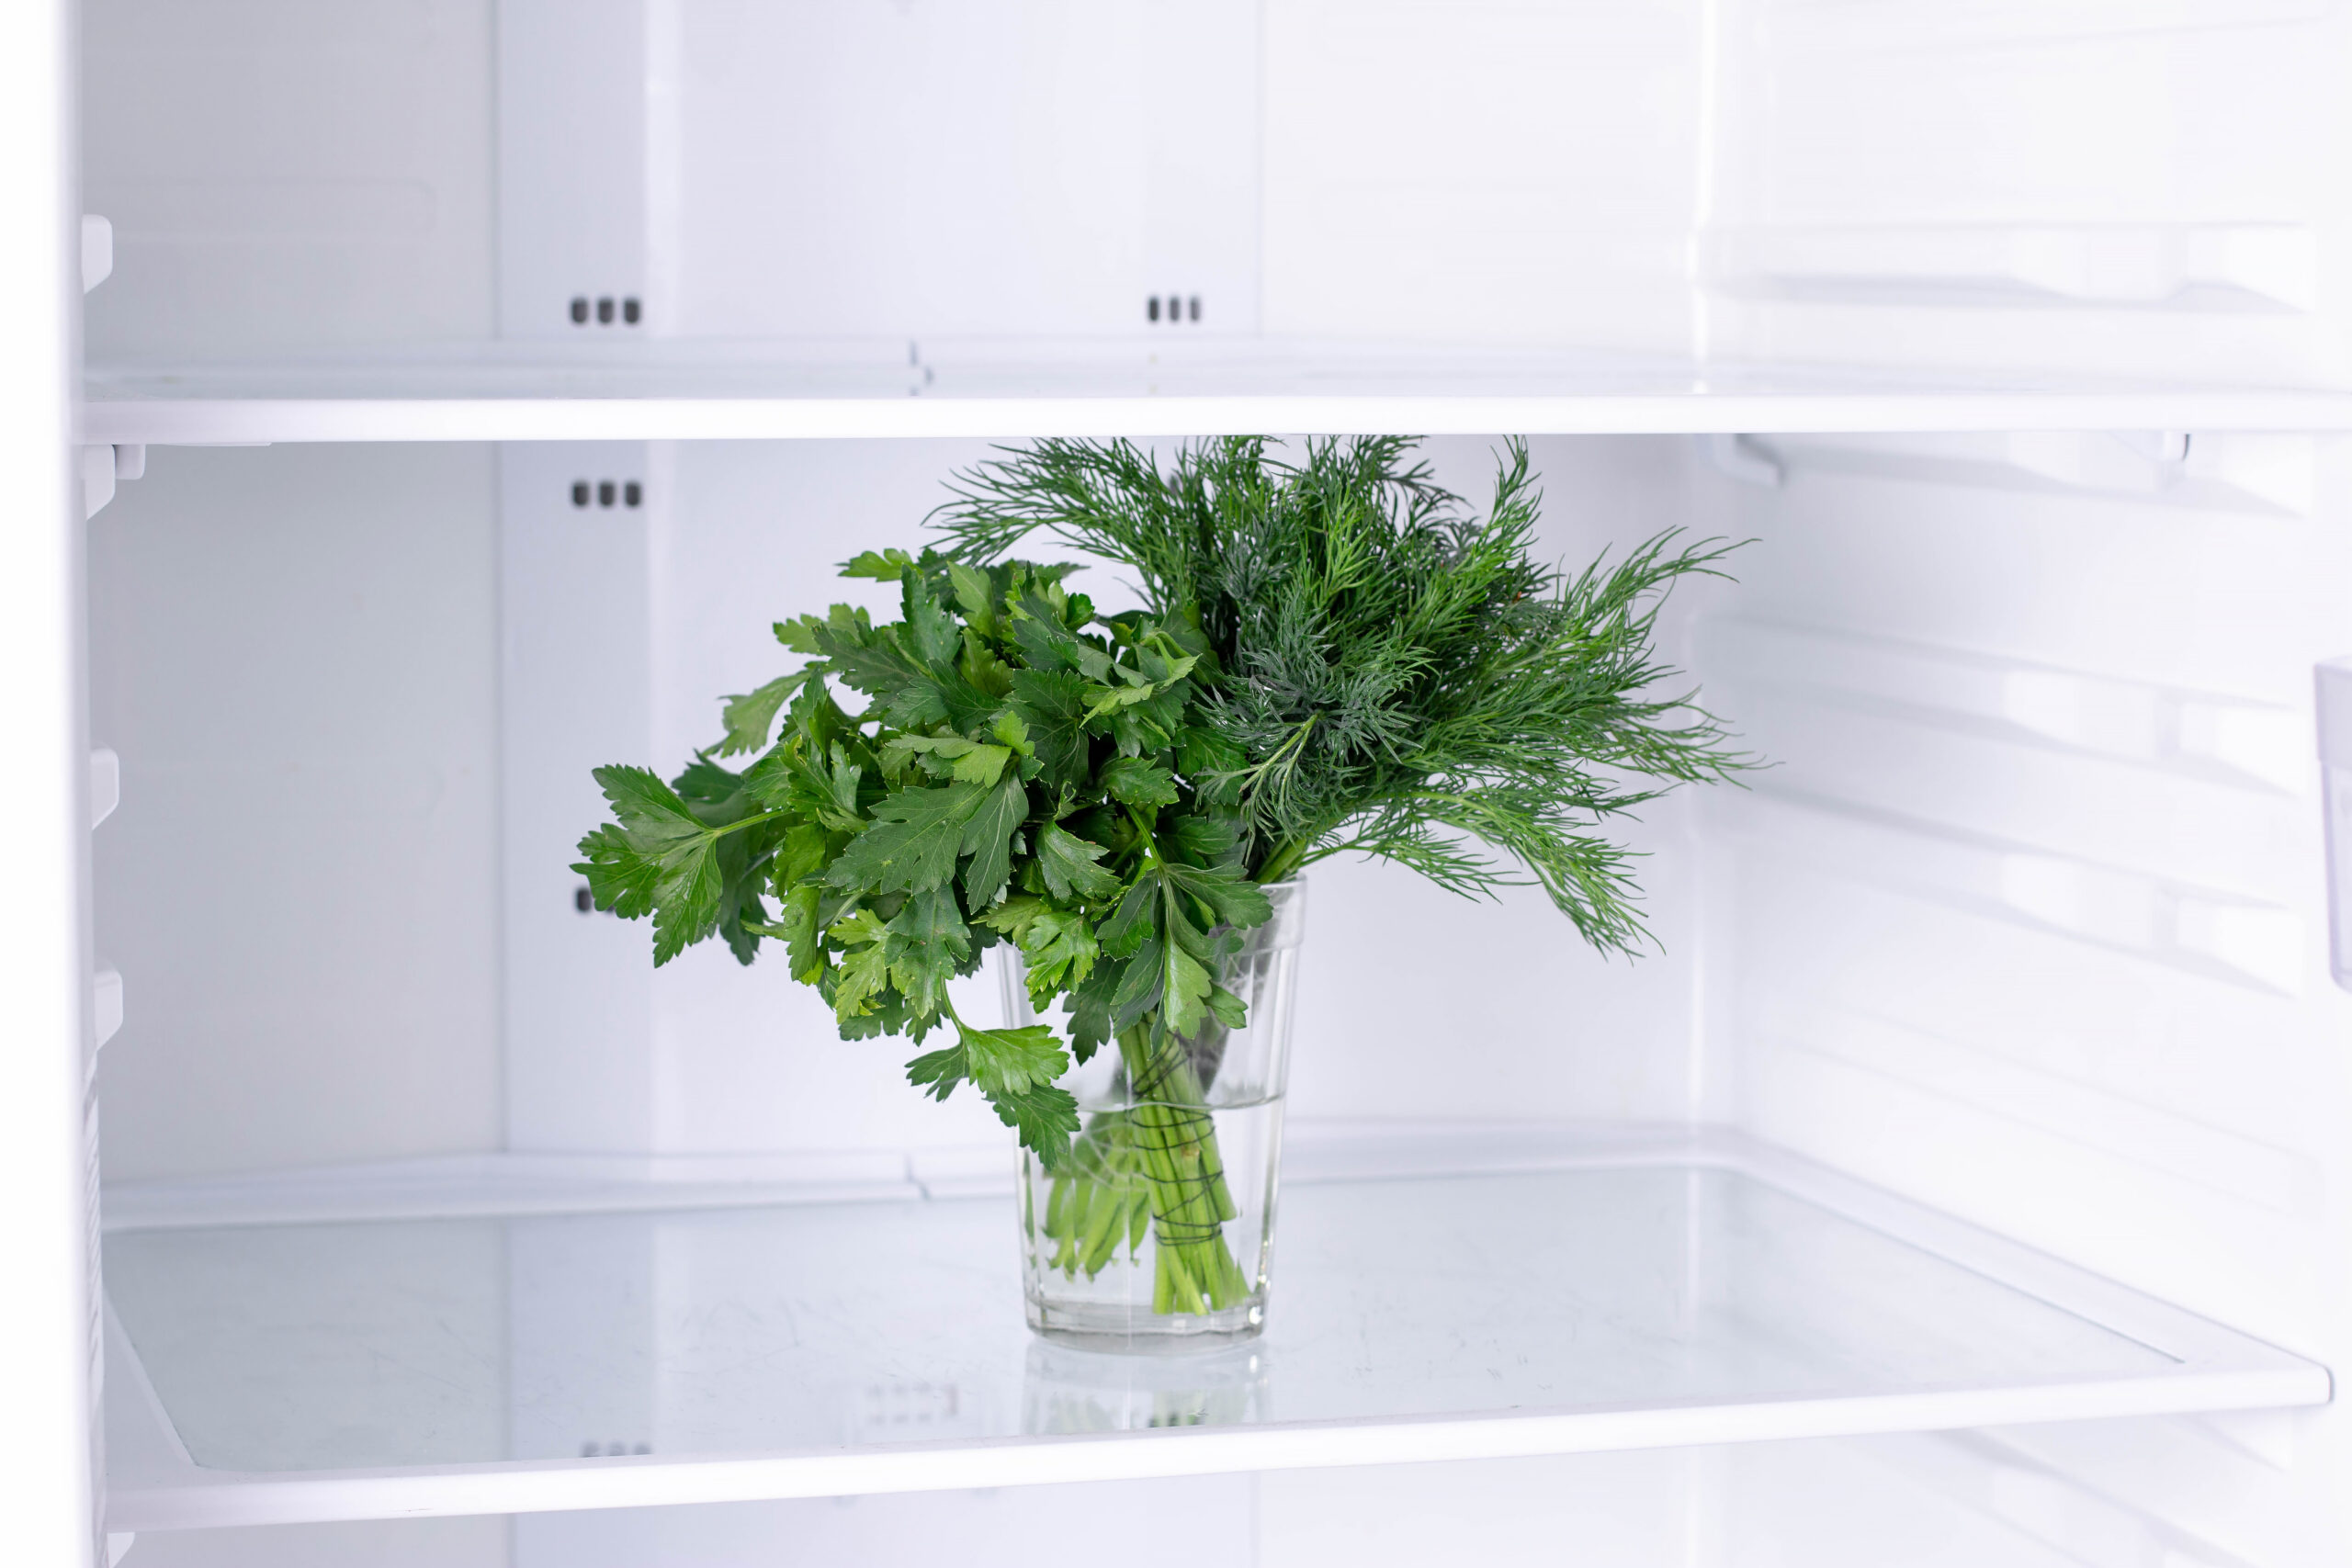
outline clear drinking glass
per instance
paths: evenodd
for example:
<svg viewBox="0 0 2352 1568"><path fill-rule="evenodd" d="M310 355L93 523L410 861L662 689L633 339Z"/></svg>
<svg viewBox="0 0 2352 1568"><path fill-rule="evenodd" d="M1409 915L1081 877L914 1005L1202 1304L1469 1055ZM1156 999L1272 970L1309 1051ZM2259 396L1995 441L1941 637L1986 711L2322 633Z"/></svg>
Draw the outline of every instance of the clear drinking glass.
<svg viewBox="0 0 2352 1568"><path fill-rule="evenodd" d="M1170 1037L1150 1021L1130 1030L1062 1080L1080 1102L1080 1130L1069 1160L1049 1173L1024 1149L1020 1156L1020 1216L1028 1323L1041 1337L1089 1348L1149 1351L1227 1344L1256 1336L1263 1327L1270 1271L1288 1043L1306 902L1304 879L1264 886L1272 917L1249 931L1217 979L1247 1006L1243 1028L1228 1029L1211 1016L1192 1037ZM999 969L1008 1017L1016 1025L1036 1021L1018 950L1005 949L1011 959Z"/></svg>

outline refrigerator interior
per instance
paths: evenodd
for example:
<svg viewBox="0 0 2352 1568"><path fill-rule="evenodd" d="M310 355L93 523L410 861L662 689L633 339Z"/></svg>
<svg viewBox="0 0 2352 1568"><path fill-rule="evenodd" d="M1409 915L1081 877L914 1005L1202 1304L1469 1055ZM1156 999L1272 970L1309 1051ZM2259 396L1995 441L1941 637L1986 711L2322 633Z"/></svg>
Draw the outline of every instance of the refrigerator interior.
<svg viewBox="0 0 2352 1568"><path fill-rule="evenodd" d="M716 734L717 699L778 672L770 621L864 592L831 571L853 548L917 543L942 479L1001 438L1080 428L1063 399L1171 393L1168 431L1218 427L1183 398L1313 399L1391 367L1442 476L1476 502L1507 426L1481 414L1541 382L1611 412L1535 434L1549 552L1574 563L1673 527L1743 540L1731 583L1677 592L1661 639L1770 770L1645 810L1634 836L1657 950L1632 964L1591 956L1537 897L1467 906L1384 865L1318 866L1289 1101L1302 1173L1275 1280L1349 1280L1297 1225L1349 1179L1425 1174L1455 1152L1736 1136L1990 1233L2006 1269L2080 1270L2327 1368L2351 1359L2346 998L2334 982L2312 666L2352 650L2352 453L2340 412L2281 427L2247 410L2346 386L2346 15L2333 1L1922 0L1102 1L379 0L332 6L86 0L81 10L83 209L111 220L113 270L85 305L98 464L87 471L89 733L120 770L90 849L100 1011L122 1021L97 1058L109 1271L108 1446L236 1471L660 1454L708 1438L707 1391L762 1349L757 1327L683 1372L662 1335L736 1303L723 1188L832 1190L848 1216L989 1201L1011 1154L984 1107L919 1100L892 1042L847 1044L784 971L703 948L654 973L643 928L578 909L571 846L599 813L590 766L677 761ZM1594 1262L1767 1330L1842 1335L1849 1372L1926 1401L1920 1426L1444 1461L1041 1483L977 1472L895 1495L549 1508L117 1528L131 1563L875 1563L1083 1551L1171 1515L1186 1533L1135 1536L1131 1561L2245 1564L2352 1562L2352 1452L2332 1408L2188 1409L2051 1420L2021 1359L1986 1420L1953 1414L1988 1363L1869 1337L1871 1226L1810 1242L1713 1195L1734 1155L1642 1228L1608 1209ZM1016 1427L1059 1385L1017 1355L1001 1404L859 1362L818 1401L849 1441ZM1080 1391L1114 1427L1295 1397L1282 1343L1227 1388ZM311 1387L239 1389L256 1280L318 1338ZM651 1183L716 1219L565 1224L527 1183ZM1885 1312L2016 1349L1958 1263ZM1738 423L1625 397L1713 379L1754 391ZM2016 1332L2064 1364L2119 1357L2054 1309ZM338 1316L396 1278L387 1341ZM1946 397L1950 428L1901 408L1920 383ZM387 1342L418 1359L336 1384ZM423 1301L445 1343L398 1339ZM510 400L482 430L448 399ZM1010 1225L973 1244L1010 1269Z"/></svg>

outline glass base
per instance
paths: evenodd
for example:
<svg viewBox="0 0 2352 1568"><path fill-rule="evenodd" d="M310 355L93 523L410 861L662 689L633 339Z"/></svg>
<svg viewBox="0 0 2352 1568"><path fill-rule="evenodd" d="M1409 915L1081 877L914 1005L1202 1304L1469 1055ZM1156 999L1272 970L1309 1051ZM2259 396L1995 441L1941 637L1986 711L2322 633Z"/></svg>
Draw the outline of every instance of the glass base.
<svg viewBox="0 0 2352 1568"><path fill-rule="evenodd" d="M1192 1354L1224 1348L1259 1337L1265 1323L1263 1296L1255 1296L1225 1311L1194 1314L1139 1312L1114 1303L1027 1303L1027 1322L1032 1331L1049 1342L1096 1352L1135 1355Z"/></svg>

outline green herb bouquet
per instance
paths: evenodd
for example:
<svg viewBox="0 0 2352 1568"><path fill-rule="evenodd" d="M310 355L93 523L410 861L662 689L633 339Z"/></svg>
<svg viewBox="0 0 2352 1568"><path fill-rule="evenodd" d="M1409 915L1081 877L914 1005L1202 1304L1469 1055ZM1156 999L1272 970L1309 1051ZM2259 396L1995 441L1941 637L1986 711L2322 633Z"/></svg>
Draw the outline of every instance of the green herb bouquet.
<svg viewBox="0 0 2352 1568"><path fill-rule="evenodd" d="M1165 460L1125 442L1041 441L957 476L933 521L944 548L860 554L843 575L897 581L899 618L885 625L845 604L775 627L801 667L724 705L725 735L669 783L637 766L595 771L615 818L582 839L581 865L599 908L652 920L656 964L715 936L748 964L766 940L782 941L793 977L820 988L846 1039L945 1036L907 1066L911 1082L943 1100L967 1081L987 1100L1052 1186L1032 1227L1063 1274L1095 1273L1152 1235L1154 1314L1218 1314L1260 1289L1223 1234L1237 1213L1206 1094L1222 1041L1249 1021L1228 969L1284 886L1314 862L1349 851L1395 860L1464 895L1532 877L1590 943L1624 951L1642 942L1628 852L1594 829L1677 783L1722 778L1749 764L1704 711L1657 689L1671 676L1650 648L1657 606L1674 579L1715 570L1724 549L1659 539L1568 576L1532 558L1539 501L1523 446L1508 449L1483 517L1438 486L1403 437L1308 442L1232 437L1185 446ZM1000 942L1017 947L1037 1015L1059 1002L1061 1022L986 1028L957 1014L947 987ZM1015 547L1039 534L1129 572L1145 607L1106 615L1067 582L1073 567L1012 558ZM1087 1117L1060 1079L1109 1049L1130 1103Z"/></svg>

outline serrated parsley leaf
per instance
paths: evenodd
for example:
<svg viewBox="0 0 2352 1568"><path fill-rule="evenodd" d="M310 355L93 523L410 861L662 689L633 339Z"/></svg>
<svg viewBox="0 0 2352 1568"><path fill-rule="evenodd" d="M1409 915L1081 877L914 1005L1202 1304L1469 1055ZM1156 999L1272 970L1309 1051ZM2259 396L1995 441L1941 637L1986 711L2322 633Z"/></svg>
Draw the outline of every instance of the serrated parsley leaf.
<svg viewBox="0 0 2352 1568"><path fill-rule="evenodd" d="M1177 1036L1188 1038L1198 1032L1215 984L1206 967L1179 941L1165 941L1160 944L1161 976L1160 1012L1166 1028Z"/></svg>
<svg viewBox="0 0 2352 1568"><path fill-rule="evenodd" d="M789 970L795 981L815 983L822 974L828 961L817 930L820 890L814 883L800 882L784 896L780 924L786 943Z"/></svg>
<svg viewBox="0 0 2352 1568"><path fill-rule="evenodd" d="M921 574L909 573L902 581L902 611L904 618L897 631L902 645L912 657L937 671L951 669L963 647L961 632L951 614L940 604Z"/></svg>
<svg viewBox="0 0 2352 1568"><path fill-rule="evenodd" d="M1213 924L1224 924L1238 929L1254 928L1272 917L1271 902L1258 885L1225 873L1163 861L1158 873L1168 886L1188 897L1208 911Z"/></svg>
<svg viewBox="0 0 2352 1568"><path fill-rule="evenodd" d="M1020 1143L1035 1153L1042 1167L1050 1173L1069 1157L1071 1138L1080 1128L1077 1102L1069 1090L1047 1084L1018 1092L1007 1092L989 1096L990 1103L1001 1121L1016 1130Z"/></svg>
<svg viewBox="0 0 2352 1568"><path fill-rule="evenodd" d="M838 969L834 1003L837 1019L845 1021L871 1011L873 1000L889 986L889 964L886 943L877 942L854 948L843 955Z"/></svg>
<svg viewBox="0 0 2352 1568"><path fill-rule="evenodd" d="M956 1046L924 1054L909 1062L906 1069L909 1081L939 1100L946 1100L956 1086L966 1080L966 1055L961 1043Z"/></svg>
<svg viewBox="0 0 2352 1568"><path fill-rule="evenodd" d="M653 916L657 967L718 928L723 881L716 834L698 818L687 803L646 769L605 766L594 773L618 819L618 826L601 828L582 840L580 848L586 859L572 868L589 879L593 897L599 907L621 912L624 901L635 919L650 909Z"/></svg>
<svg viewBox="0 0 2352 1568"><path fill-rule="evenodd" d="M891 547L881 551L866 550L841 565L838 574L845 578L865 578L884 581L897 581L917 565L916 558L901 548Z"/></svg>
<svg viewBox="0 0 2352 1568"><path fill-rule="evenodd" d="M1155 934L1144 942L1125 963L1116 988L1110 999L1112 1033L1125 1030L1159 1004L1166 976L1164 951L1170 944Z"/></svg>
<svg viewBox="0 0 2352 1568"><path fill-rule="evenodd" d="M1117 961L1099 962L1088 979L1066 996L1064 1009L1069 1019L1069 1029L1074 1058L1081 1064L1087 1062L1112 1036L1112 1003L1122 978L1123 965Z"/></svg>
<svg viewBox="0 0 2352 1568"><path fill-rule="evenodd" d="M715 749L719 757L758 751L765 747L777 711L808 678L808 672L803 670L770 682L750 693L727 698L722 716L727 733Z"/></svg>
<svg viewBox="0 0 2352 1568"><path fill-rule="evenodd" d="M1079 1128L1076 1100L1051 1081L1069 1068L1069 1059L1045 1025L1005 1030L977 1030L959 1023L957 1045L924 1055L907 1064L909 1081L944 1100L960 1082L971 1081L985 1094L1002 1122L1017 1130L1021 1143L1035 1152L1049 1169L1067 1154L1069 1140Z"/></svg>
<svg viewBox="0 0 2352 1568"><path fill-rule="evenodd" d="M1099 949L1091 922L1082 913L1055 909L1042 904L1034 917L1024 921L1017 940L1026 962L1028 987L1034 1002L1040 1006L1054 995L1081 984L1091 973Z"/></svg>
<svg viewBox="0 0 2352 1568"><path fill-rule="evenodd" d="M984 785L995 785L1012 752L1008 747L978 742L958 737L902 735L892 738L882 749L885 768L895 772L910 756L922 755L936 757L951 764L952 776L958 781Z"/></svg>
<svg viewBox="0 0 2352 1568"><path fill-rule="evenodd" d="M917 1014L931 1015L942 1012L946 983L970 953L971 938L952 897L944 887L934 887L914 894L888 926L885 944L891 982Z"/></svg>
<svg viewBox="0 0 2352 1568"><path fill-rule="evenodd" d="M1111 919L1103 925L1099 934L1103 950L1114 957L1125 958L1136 953L1146 940L1158 933L1161 901L1159 890L1151 878L1142 878L1126 892Z"/></svg>
<svg viewBox="0 0 2352 1568"><path fill-rule="evenodd" d="M1050 1083L1069 1068L1069 1059L1045 1024L989 1031L959 1025L959 1033L967 1056L966 1076L989 1095L1017 1094L1034 1086Z"/></svg>
<svg viewBox="0 0 2352 1568"><path fill-rule="evenodd" d="M1037 864L1050 892L1058 898L1087 903L1105 898L1119 888L1119 878L1098 864L1107 852L1101 846L1083 839L1054 823L1046 823L1039 831L1036 848Z"/></svg>
<svg viewBox="0 0 2352 1568"><path fill-rule="evenodd" d="M1175 779L1166 766L1139 757L1118 757L1104 765L1100 774L1100 784L1114 798L1131 806L1154 807L1175 805L1180 797Z"/></svg>
<svg viewBox="0 0 2352 1568"><path fill-rule="evenodd" d="M949 561L946 569L957 605L973 629L984 637L996 635L999 629L996 611L999 594L989 576L961 561Z"/></svg>
<svg viewBox="0 0 2352 1568"><path fill-rule="evenodd" d="M1010 705L1022 721L1043 777L1050 785L1082 786L1087 776L1088 745L1085 730L1086 684L1080 677L1064 672L1018 669L1012 676Z"/></svg>
<svg viewBox="0 0 2352 1568"><path fill-rule="evenodd" d="M620 827L606 823L581 839L577 851L585 858L570 868L588 880L594 907L634 920L654 912L664 871L659 859L641 852Z"/></svg>
<svg viewBox="0 0 2352 1568"><path fill-rule="evenodd" d="M976 911L986 908L1006 886L1011 872L1012 837L1029 813L1027 792L1017 774L1008 774L985 797L965 824L958 850L970 857L963 874L966 907Z"/></svg>
<svg viewBox="0 0 2352 1568"><path fill-rule="evenodd" d="M987 793L976 785L959 783L938 788L912 788L887 797L874 807L874 823L847 845L827 871L827 882L843 889L877 893L917 891L944 885L953 874L964 828Z"/></svg>
<svg viewBox="0 0 2352 1568"><path fill-rule="evenodd" d="M869 908L861 908L837 919L828 930L827 936L835 943L845 947L883 941L887 929L880 916Z"/></svg>

